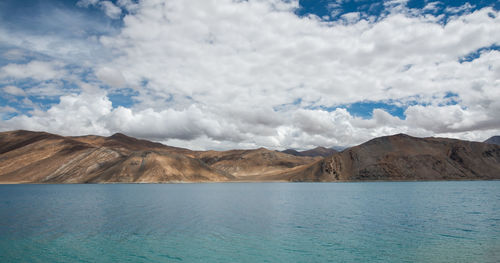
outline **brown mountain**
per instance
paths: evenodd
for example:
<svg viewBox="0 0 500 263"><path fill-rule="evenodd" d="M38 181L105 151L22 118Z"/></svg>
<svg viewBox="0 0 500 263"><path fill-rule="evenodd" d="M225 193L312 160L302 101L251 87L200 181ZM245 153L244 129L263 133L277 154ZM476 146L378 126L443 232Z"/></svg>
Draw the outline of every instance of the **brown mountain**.
<svg viewBox="0 0 500 263"><path fill-rule="evenodd" d="M298 167L292 170L265 178L272 180L307 181L348 181L371 180L464 180L487 179L500 179L500 145L441 138L417 138L402 134L377 138L355 147L343 151L309 165Z"/></svg>
<svg viewBox="0 0 500 263"><path fill-rule="evenodd" d="M234 178L230 175L213 169L199 160L180 153L191 151L133 138L120 134L107 137L95 136L67 137L41 132L20 131L0 132L0 182L7 183L57 183L152 182L193 181L226 181Z"/></svg>
<svg viewBox="0 0 500 263"><path fill-rule="evenodd" d="M500 136L493 136L491 137L485 141L484 142L486 143L500 145Z"/></svg>
<svg viewBox="0 0 500 263"><path fill-rule="evenodd" d="M338 152L336 150L329 148L321 147L317 147L315 148L310 150L302 151L297 151L293 149L289 149L282 151L283 153L290 154L296 156L304 156L315 157L319 156L322 157L326 157Z"/></svg>
<svg viewBox="0 0 500 263"><path fill-rule="evenodd" d="M65 137L43 132L12 131L0 133L0 183L99 183L122 182L199 182L222 181L349 181L372 180L455 180L500 179L500 145L441 138L416 138L402 134L377 138L358 146L353 147L326 157L297 156L265 149L220 151L193 151L129 137L122 134L116 134L109 137L93 136Z"/></svg>
<svg viewBox="0 0 500 263"><path fill-rule="evenodd" d="M140 151L153 150L166 152L181 153L187 155L191 155L194 153L188 149L169 146L159 143L138 139L131 137L125 135L121 133L116 133L111 136L107 137L92 135L83 136L67 137L74 140L88 144L89 144L95 147L105 147L117 149L126 152Z"/></svg>
<svg viewBox="0 0 500 263"><path fill-rule="evenodd" d="M231 174L239 180L259 180L264 177L283 172L295 167L311 163L321 158L305 157L295 156L276 151L272 151L264 148L258 148L260 149L248 150L212 151L198 152L195 156L215 169Z"/></svg>

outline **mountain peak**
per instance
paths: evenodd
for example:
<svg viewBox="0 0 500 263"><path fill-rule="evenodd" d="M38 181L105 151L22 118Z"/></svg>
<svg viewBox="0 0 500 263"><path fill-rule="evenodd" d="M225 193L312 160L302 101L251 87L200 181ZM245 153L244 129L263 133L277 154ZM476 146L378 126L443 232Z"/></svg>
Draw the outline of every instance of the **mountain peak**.
<svg viewBox="0 0 500 263"><path fill-rule="evenodd" d="M498 136L493 136L488 139L484 141L486 143L500 145L500 136L496 135Z"/></svg>
<svg viewBox="0 0 500 263"><path fill-rule="evenodd" d="M132 138L122 133L114 133L114 134L109 137L112 138Z"/></svg>
<svg viewBox="0 0 500 263"><path fill-rule="evenodd" d="M324 157L331 155L337 152L337 151L333 149L320 146L310 150L302 151L300 152L293 149L289 149L282 151L284 153L293 155L298 156L317 157L317 156Z"/></svg>

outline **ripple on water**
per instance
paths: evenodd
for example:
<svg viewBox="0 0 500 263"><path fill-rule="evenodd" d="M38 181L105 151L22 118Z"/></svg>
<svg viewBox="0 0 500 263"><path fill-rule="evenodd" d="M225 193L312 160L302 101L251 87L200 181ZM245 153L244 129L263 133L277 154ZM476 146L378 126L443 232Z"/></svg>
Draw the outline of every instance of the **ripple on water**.
<svg viewBox="0 0 500 263"><path fill-rule="evenodd" d="M0 262L160 262L165 261L242 262L365 262L494 262L498 259L500 208L500 181L490 182L446 182L294 184L281 183L122 185L0 185L0 252Z"/></svg>

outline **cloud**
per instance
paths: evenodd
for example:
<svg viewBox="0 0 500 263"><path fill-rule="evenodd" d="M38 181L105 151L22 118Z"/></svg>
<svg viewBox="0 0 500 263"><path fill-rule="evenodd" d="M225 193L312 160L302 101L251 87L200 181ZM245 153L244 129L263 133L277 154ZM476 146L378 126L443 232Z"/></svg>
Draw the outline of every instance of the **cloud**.
<svg viewBox="0 0 500 263"><path fill-rule="evenodd" d="M123 87L126 85L126 81L123 76L121 72L115 69L107 67L104 67L97 70L96 75L102 82L112 87L119 88Z"/></svg>
<svg viewBox="0 0 500 263"><path fill-rule="evenodd" d="M112 107L110 101L105 95L104 91L88 86L84 86L84 91L80 94L72 94L61 96L58 104L52 106L46 111L36 109L31 112L31 116L23 115L17 116L0 123L0 128L5 130L8 127L15 127L18 129L23 129L54 132L55 133L69 135L73 134L77 135L90 134L105 134L110 133L103 126L101 118L110 112Z"/></svg>
<svg viewBox="0 0 500 263"><path fill-rule="evenodd" d="M40 81L53 79L57 78L61 78L65 75L65 71L63 68L64 64L57 62L32 61L26 64L9 64L0 68L0 78L26 79L29 78Z"/></svg>
<svg viewBox="0 0 500 263"><path fill-rule="evenodd" d="M119 18L122 12L121 8L120 8L109 1L103 1L99 3L101 7L104 11L107 16L111 18L115 19Z"/></svg>
<svg viewBox="0 0 500 263"><path fill-rule="evenodd" d="M352 12L344 14L340 17L344 21L349 24L358 22L360 19L360 13L358 12Z"/></svg>
<svg viewBox="0 0 500 263"><path fill-rule="evenodd" d="M470 12L475 6L470 4L469 2L466 2L464 5L455 7L447 7L445 8L445 12L450 13L457 14L455 13L466 12Z"/></svg>
<svg viewBox="0 0 500 263"><path fill-rule="evenodd" d="M91 6L96 5L98 4L99 0L80 0L77 2L77 6L83 7L87 7Z"/></svg>
<svg viewBox="0 0 500 263"><path fill-rule="evenodd" d="M23 50L15 49L9 49L3 53L3 57L9 60L20 60L25 58L26 56L25 52L21 51Z"/></svg>
<svg viewBox="0 0 500 263"><path fill-rule="evenodd" d="M91 6L97 6L102 9L107 16L113 19L117 19L121 17L122 11L120 7L114 4L110 1L88 0L80 0L77 2L77 6L87 8ZM118 5L131 8L134 4L130 1L124 1L122 0L118 2Z"/></svg>
<svg viewBox="0 0 500 263"><path fill-rule="evenodd" d="M85 60L80 79L71 80L78 89L61 95L59 102L46 111L36 110L31 116L19 115L1 123L1 129L25 128L44 129L66 134L94 133L108 135L118 131L143 138L152 139L175 145L200 149L250 148L263 146L276 149L293 147L302 149L316 146L353 145L378 136L402 132L420 136L447 136L465 139L483 140L499 131L500 93L500 51L483 48L500 43L500 15L491 8L456 14L443 23L439 15L425 14L407 9L405 0L385 2L387 13L376 19L365 18L360 13L351 13L336 21L326 21L314 16L299 17L295 14L298 1L206 1L147 0L139 2L119 1L115 5L124 8L123 26L118 33L89 38L78 57ZM6 85L14 85L8 79L29 78L43 80L76 77L60 65L36 60L26 64L8 64L0 69L0 76ZM382 109L374 108L369 118L355 117L344 105L366 101L395 104L406 114L401 120ZM134 93L134 105L127 107L113 107L107 91L119 93L125 87ZM102 1L79 1L81 7L97 6L101 8ZM72 52L50 53L55 57L71 57ZM28 70L30 63L45 63L37 70ZM479 54L468 61L459 60L472 53ZM88 85L102 87L96 90L88 89ZM26 93L35 92L37 87L31 87ZM46 86L40 86L37 91L42 92ZM433 3L428 9L439 6ZM54 82L51 87L62 85Z"/></svg>
<svg viewBox="0 0 500 263"><path fill-rule="evenodd" d="M25 96L26 94L23 89L17 87L12 85L10 85L2 88L3 92L4 92L11 95L18 96Z"/></svg>
<svg viewBox="0 0 500 263"><path fill-rule="evenodd" d="M443 3L442 3L438 1L434 1L436 2L431 2L427 3L423 9L423 11L427 11L436 12L440 10Z"/></svg>

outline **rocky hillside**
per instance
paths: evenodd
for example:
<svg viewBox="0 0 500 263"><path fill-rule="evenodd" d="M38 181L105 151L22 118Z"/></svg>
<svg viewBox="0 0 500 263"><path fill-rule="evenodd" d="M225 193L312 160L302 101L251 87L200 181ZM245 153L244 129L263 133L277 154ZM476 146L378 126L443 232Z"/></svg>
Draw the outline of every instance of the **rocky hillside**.
<svg viewBox="0 0 500 263"><path fill-rule="evenodd" d="M417 138L402 134L377 138L355 147L350 148L309 165L301 167L276 175L271 176L266 179L273 180L306 181L349 181L372 180L465 180L488 179L500 179L500 146L496 145L483 143L441 138Z"/></svg>

